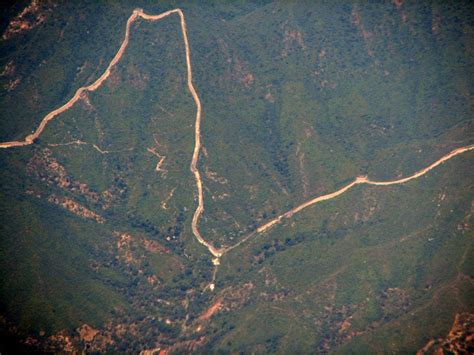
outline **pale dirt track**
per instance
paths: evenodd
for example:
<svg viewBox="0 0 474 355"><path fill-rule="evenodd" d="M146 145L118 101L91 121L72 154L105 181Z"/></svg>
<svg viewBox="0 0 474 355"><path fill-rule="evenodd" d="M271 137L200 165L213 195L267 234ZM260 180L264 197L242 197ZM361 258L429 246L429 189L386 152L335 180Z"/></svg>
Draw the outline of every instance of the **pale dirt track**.
<svg viewBox="0 0 474 355"><path fill-rule="evenodd" d="M257 228L257 233L264 233L277 224L284 218L290 218L295 214L306 208L323 201L326 201L338 197L353 187L357 185L365 184L369 185L384 186L402 184L420 177L424 175L436 167L457 155L474 149L474 145L463 147L454 150L433 163L427 167L419 171L412 175L405 178L395 180L383 181L372 181L366 176L359 176L354 181L334 192L325 195L319 196L301 204L279 216L265 224Z"/></svg>
<svg viewBox="0 0 474 355"><path fill-rule="evenodd" d="M138 17L150 21L157 21L175 13L179 15L185 48L187 71L187 85L197 107L195 123L195 144L192 158L190 168L195 177L198 193L198 206L194 213L192 221L192 231L198 242L205 246L213 256L218 258L222 255L221 252L203 238L200 233L198 227L199 220L204 210L204 204L202 180L197 165L201 144L201 132L200 134L202 108L201 103L193 84L192 79L192 66L190 56L190 51L185 18L181 9L176 9L168 11L158 15L149 15L144 13L142 9L135 9L132 14L127 20L124 39L118 51L102 75L94 82L87 86L79 88L71 99L62 106L52 111L45 116L36 130L22 141L13 141L0 143L0 148L10 148L31 145L42 133L49 121L70 108L81 99L81 95L87 91L94 91L100 87L105 80L109 77L111 70L118 62L123 55L129 43L130 26Z"/></svg>
<svg viewBox="0 0 474 355"><path fill-rule="evenodd" d="M147 15L140 9L136 9L127 20L124 39L118 51L102 75L94 82L87 86L79 88L71 99L62 106L52 111L45 116L36 130L22 141L15 141L0 143L0 148L10 148L31 145L42 133L49 121L70 108L80 99L82 94L87 91L95 91L110 76L111 70L119 61L128 45L131 24L139 17L145 20L154 21L160 20L172 14L179 14L182 34L185 47L187 71L187 84L196 106L195 131L195 144L191 162L190 169L195 178L198 195L198 205L193 215L192 222L192 231L197 241L206 247L215 258L213 262L216 268L219 264L219 258L256 235L266 232L283 220L291 217L304 209L320 202L336 198L355 186L364 184L382 186L402 184L415 179L424 175L434 168L455 156L474 149L474 145L459 148L442 157L427 167L406 178L386 181L373 181L365 176L359 176L354 181L334 192L314 198L284 213L259 227L253 232L231 247L217 249L202 237L198 228L199 220L204 210L203 186L201 176L197 166L201 145L201 118L202 110L201 103L193 84L192 77L192 68L186 22L182 9L171 10L158 15ZM215 288L211 283L211 289Z"/></svg>

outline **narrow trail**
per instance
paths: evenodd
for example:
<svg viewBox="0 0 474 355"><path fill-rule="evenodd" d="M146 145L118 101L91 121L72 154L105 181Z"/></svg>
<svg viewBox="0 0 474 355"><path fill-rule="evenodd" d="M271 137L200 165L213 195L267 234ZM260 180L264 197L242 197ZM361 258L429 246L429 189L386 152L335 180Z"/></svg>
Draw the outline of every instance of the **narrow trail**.
<svg viewBox="0 0 474 355"><path fill-rule="evenodd" d="M132 14L127 20L124 39L118 51L111 61L102 75L94 82L87 86L81 87L77 90L72 98L63 105L47 114L43 119L36 130L22 141L13 141L0 143L0 148L9 148L25 146L33 144L39 137L44 130L47 124L57 116L72 107L75 103L81 99L83 93L97 90L109 76L113 67L117 64L123 55L129 43L130 31L131 24L139 17L145 20L152 21L160 20L172 14L178 14L180 18L181 27L185 48L187 71L187 84L190 92L196 105L195 132L195 144L190 169L195 177L198 195L198 206L194 213L192 221L192 231L198 242L205 246L214 257L218 258L222 255L221 251L216 248L202 237L198 228L199 220L204 210L203 186L201 176L197 166L201 145L201 121L202 107L199 97L193 84L189 42L187 34L187 28L184 14L181 9L176 9L168 11L158 15L149 15L144 13L142 9L135 9ZM213 263L218 263L218 260Z"/></svg>
<svg viewBox="0 0 474 355"><path fill-rule="evenodd" d="M118 51L102 75L94 82L87 86L81 87L77 90L72 98L63 105L47 114L33 133L27 136L23 140L0 143L0 148L10 148L31 145L38 139L48 123L60 114L72 107L82 96L86 92L96 91L109 76L112 68L116 65L123 55L128 45L131 24L138 18L150 21L157 21L176 13L180 16L181 30L185 47L187 74L187 85L196 106L195 129L195 143L190 168L195 178L198 196L198 205L193 215L191 227L193 234L198 242L206 247L214 257L212 261L215 267L212 278L212 282L208 287L213 290L218 266L220 262L220 258L228 252L238 247L253 237L266 232L280 223L284 219L288 219L304 209L320 202L336 198L355 186L365 184L369 185L384 186L402 184L420 177L455 156L474 149L474 145L467 146L456 149L436 161L427 167L410 176L401 179L385 181L372 181L366 176L359 176L354 181L334 192L316 197L284 213L264 224L232 246L223 248L216 248L202 237L198 227L199 221L204 209L203 185L200 172L197 167L201 146L201 125L202 105L193 83L191 57L185 17L181 9L174 9L158 15L148 15L141 9L135 9L127 21L125 31L125 37Z"/></svg>
<svg viewBox="0 0 474 355"><path fill-rule="evenodd" d="M135 148L131 147L126 149L116 150L104 150L102 149L97 145L93 143L90 143L79 140L75 140L70 142L64 143L55 143L57 144L51 143L47 144L47 146L52 147L68 146L75 145L83 145L90 146L100 153L101 154L105 154L118 153L127 151L131 151Z"/></svg>
<svg viewBox="0 0 474 355"><path fill-rule="evenodd" d="M195 145L191 162L190 168L195 177L198 193L198 206L194 213L192 221L192 231L198 242L205 246L213 256L218 259L213 264L218 265L218 260L222 255L221 251L205 240L201 235L198 228L199 220L204 210L204 205L203 186L201 176L197 166L201 144L201 120L202 106L198 95L193 85L192 76L192 66L190 56L189 42L188 41L186 24L183 12L179 8L178 11L181 21L181 25L186 51L186 57L188 80L188 88L192 95L196 105L195 136Z"/></svg>
<svg viewBox="0 0 474 355"><path fill-rule="evenodd" d="M90 91L94 91L101 86L104 81L109 77L111 70L117 63L119 61L128 45L129 39L130 26L143 11L136 9L132 14L127 21L124 39L118 51L109 64L104 72L96 81L89 85L84 87L80 87L75 93L73 97L62 106L48 113L42 120L36 130L22 141L13 141L0 143L0 148L9 148L29 145L33 144L35 139L38 139L48 123L57 116L72 107L75 103L81 99L83 93ZM164 17L170 15L170 13L165 13L159 16Z"/></svg>
<svg viewBox="0 0 474 355"><path fill-rule="evenodd" d="M280 215L261 226L256 229L256 231L248 235L234 245L225 249L223 253L224 254L239 246L258 234L264 233L266 232L278 224L284 219L289 219L295 214L311 206L321 202L333 199L343 194L356 185L360 185L364 184L368 185L385 186L403 184L407 182L418 178L426 174L433 169L450 159L458 155L471 150L474 150L474 145L458 148L457 148L439 159L427 167L407 177L395 180L381 181L375 181L371 180L366 176L358 176L354 181L334 192L316 197L308 201L303 203L292 209Z"/></svg>

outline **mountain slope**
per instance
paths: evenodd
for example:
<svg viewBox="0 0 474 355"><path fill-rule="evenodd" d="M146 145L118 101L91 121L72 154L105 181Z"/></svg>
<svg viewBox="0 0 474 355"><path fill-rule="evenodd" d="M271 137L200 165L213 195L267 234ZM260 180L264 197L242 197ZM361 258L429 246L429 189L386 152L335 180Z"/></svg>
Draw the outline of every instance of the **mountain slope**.
<svg viewBox="0 0 474 355"><path fill-rule="evenodd" d="M138 351L146 349L263 352L413 352L449 332L456 314L473 312L472 152L462 153L414 181L390 187L359 185L336 198L310 207L263 233L251 234L273 218L314 197L332 192L365 174L372 180L390 180L411 175L456 148L473 144L471 83L472 71L472 3L402 3L250 2L170 3L88 2L65 4L48 1L31 7L22 30L16 33L14 16L1 41L0 137L3 141L24 139L48 113L67 102L79 88L91 84L103 73L123 41L126 21L136 7L154 15L180 6L186 17L195 88L202 103L201 149L198 162L204 188L204 213L197 226L204 238L217 248L232 246L252 234L248 240L223 255L217 269L208 250L197 242L190 226L197 203L196 182L190 168L195 141L195 103L188 88L185 47L177 13L156 21L138 19L131 24L129 45L105 82L55 118L32 145L1 150L1 294L2 336L14 336L13 341L45 350Z"/></svg>

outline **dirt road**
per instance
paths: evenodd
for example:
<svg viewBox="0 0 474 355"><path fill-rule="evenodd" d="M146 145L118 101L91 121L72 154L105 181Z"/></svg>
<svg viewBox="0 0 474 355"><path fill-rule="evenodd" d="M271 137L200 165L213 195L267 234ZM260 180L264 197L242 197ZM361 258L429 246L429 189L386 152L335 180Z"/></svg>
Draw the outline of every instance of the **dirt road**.
<svg viewBox="0 0 474 355"><path fill-rule="evenodd" d="M384 186L402 184L422 176L431 170L455 156L474 149L474 145L459 148L442 157L431 165L406 178L386 181L373 181L365 176L359 176L351 183L334 192L314 198L284 213L261 226L232 246L220 249L216 248L202 237L198 227L200 218L204 210L204 204L203 185L200 172L198 168L198 163L201 146L201 123L202 107L199 97L193 84L191 57L185 17L181 9L171 10L158 15L148 15L141 9L135 9L132 14L127 20L124 39L118 51L102 75L90 85L79 88L71 99L63 105L47 114L42 120L37 129L23 140L0 143L0 148L10 148L31 145L41 134L50 121L73 106L79 100L84 92L97 90L109 76L113 67L117 64L123 55L128 45L131 24L138 18L150 21L157 21L176 13L180 16L181 30L185 47L187 71L187 85L196 105L195 128L195 143L190 168L195 178L197 191L198 205L193 215L191 227L193 234L198 242L206 247L214 257L213 262L216 268L220 264L219 260L224 254L236 248L255 236L266 232L278 224L284 219L290 218L295 214L312 205L338 197L353 187L362 184ZM211 284L211 290L215 286Z"/></svg>
<svg viewBox="0 0 474 355"><path fill-rule="evenodd" d="M323 201L326 201L338 197L353 187L357 185L365 184L370 185L385 186L402 184L420 177L426 174L433 169L450 159L458 155L471 150L474 150L474 145L458 148L439 159L427 167L405 178L386 181L372 181L366 176L359 176L352 182L338 190L332 193L316 197L284 213L256 229L257 233L264 233L279 223L285 218L290 218L295 214L306 208Z"/></svg>
<svg viewBox="0 0 474 355"><path fill-rule="evenodd" d="M45 116L36 130L22 141L13 141L0 143L0 148L8 148L25 146L33 144L35 139L39 138L48 123L60 114L72 107L75 103L81 99L81 95L87 91L94 91L100 87L105 80L109 77L111 70L119 61L123 55L128 45L131 24L139 17L145 20L152 21L160 20L172 14L178 14L180 18L181 28L185 47L187 70L187 84L190 92L196 105L195 132L195 144L192 158L190 166L191 171L195 177L198 195L198 206L194 213L192 221L192 231L198 242L205 246L213 256L219 258L222 254L202 237L198 228L199 220L204 210L204 202L202 181L200 173L197 167L201 145L201 120L202 108L201 103L193 84L192 77L192 68L186 22L184 15L181 9L176 9L168 11L158 15L149 15L144 13L142 9L135 9L132 14L127 20L124 39L118 51L102 75L96 81L89 85L79 88L71 99L60 107L52 111Z"/></svg>

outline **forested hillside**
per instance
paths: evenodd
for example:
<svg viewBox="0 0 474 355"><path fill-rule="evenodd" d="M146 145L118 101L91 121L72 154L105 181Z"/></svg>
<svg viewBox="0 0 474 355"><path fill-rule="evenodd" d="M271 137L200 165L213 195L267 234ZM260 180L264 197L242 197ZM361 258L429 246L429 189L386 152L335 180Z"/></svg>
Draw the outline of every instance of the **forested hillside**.
<svg viewBox="0 0 474 355"><path fill-rule="evenodd" d="M345 187L361 175L375 181L390 181L413 175L455 149L473 146L474 5L470 2L404 1L206 1L88 1L72 2L40 0L2 7L0 50L0 142L22 141L35 130L46 115L71 100L78 89L92 84L105 72L124 40L128 20L136 8L153 15L180 7L187 26L186 38L177 12L155 21L140 17L131 22L128 46L98 89L84 91L77 102L51 120L33 144L0 149L0 352L59 351L139 352L145 350L264 353L397 353L474 348L471 340L474 310L473 151L465 151L410 182L385 186L357 185L339 196L286 216L265 232L260 227L305 202ZM189 168L196 148L196 101L190 90L185 43L188 39L193 84L202 105L197 166L202 181L204 212L196 224L203 238L215 249L227 251L216 259L196 238L192 225L199 198L196 176Z"/></svg>

